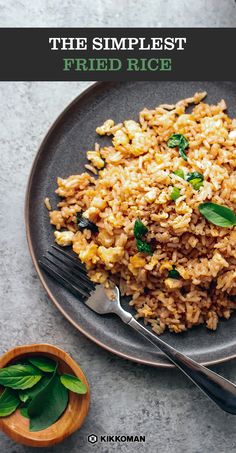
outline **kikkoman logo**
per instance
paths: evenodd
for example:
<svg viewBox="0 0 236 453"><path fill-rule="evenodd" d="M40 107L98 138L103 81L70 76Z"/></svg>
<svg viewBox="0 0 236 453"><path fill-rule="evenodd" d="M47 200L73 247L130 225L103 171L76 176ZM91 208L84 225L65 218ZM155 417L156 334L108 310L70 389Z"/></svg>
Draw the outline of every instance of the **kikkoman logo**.
<svg viewBox="0 0 236 453"><path fill-rule="evenodd" d="M139 435L141 436L135 435L102 435L98 436L94 434L90 434L88 437L88 442L92 444L94 444L98 442L105 443L144 443L145 441L145 436Z"/></svg>
<svg viewBox="0 0 236 453"><path fill-rule="evenodd" d="M92 434L88 436L88 442L92 443L93 444L97 442L98 441L98 437L94 434Z"/></svg>

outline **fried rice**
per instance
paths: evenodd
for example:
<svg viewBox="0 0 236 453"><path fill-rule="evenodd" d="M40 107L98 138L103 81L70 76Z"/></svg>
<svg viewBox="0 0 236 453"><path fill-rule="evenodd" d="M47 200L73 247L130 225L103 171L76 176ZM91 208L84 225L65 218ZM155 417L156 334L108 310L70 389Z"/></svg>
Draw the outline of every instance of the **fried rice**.
<svg viewBox="0 0 236 453"><path fill-rule="evenodd" d="M139 122L130 119L116 125L111 118L95 130L98 134L111 136L111 146L101 147L96 143L95 149L87 152L88 161L87 172L64 179L59 177L56 193L62 198L57 209L49 212L51 224L56 227L55 240L59 245L72 247L80 260L85 264L91 279L107 286L112 279L119 285L122 294L130 297L130 304L136 311L136 317L144 319L158 335L168 328L171 332L179 333L204 322L209 329L216 330L219 317L228 319L236 305L236 231L234 227L224 228L208 222L198 210L199 204L210 201L236 210L236 119L232 119L225 113L226 105L223 99L216 106L204 103L205 91L190 98L182 100L173 105L163 104L152 110L144 109L139 113ZM138 218L146 228L145 240L152 246L151 254L139 251L134 234L134 225ZM183 134L188 141L187 161L179 154L178 147L170 148L167 140L174 134ZM198 191L187 180L176 173L200 172L204 178ZM78 212L98 228L95 232L88 228L79 229ZM174 200L172 196L173 186L177 189L178 197ZM172 278L172 269L177 270L177 278Z"/></svg>

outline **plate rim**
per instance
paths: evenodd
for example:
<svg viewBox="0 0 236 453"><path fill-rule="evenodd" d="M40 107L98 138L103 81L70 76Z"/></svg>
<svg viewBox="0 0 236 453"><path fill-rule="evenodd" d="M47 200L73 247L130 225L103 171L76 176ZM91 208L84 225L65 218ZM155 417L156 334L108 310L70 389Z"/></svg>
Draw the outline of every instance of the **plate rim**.
<svg viewBox="0 0 236 453"><path fill-rule="evenodd" d="M48 286L43 274L39 266L34 250L33 239L30 233L30 211L29 207L31 190L33 180L35 172L37 169L37 165L43 153L45 145L48 139L57 127L63 118L73 106L79 102L84 97L99 86L105 86L112 81L100 81L98 82L93 82L71 101L56 118L52 123L38 148L31 167L26 187L24 207L24 217L25 221L26 237L31 258L40 281L49 298L60 312L67 320L72 325L81 333L90 340L107 351L119 357L139 364L152 366L157 368L170 369L176 367L171 363L163 363L158 360L156 361L141 359L129 354L121 352L116 349L111 347L99 340L84 329L64 310ZM208 366L220 364L236 358L236 351L235 354L228 355L216 359L197 362L203 365Z"/></svg>

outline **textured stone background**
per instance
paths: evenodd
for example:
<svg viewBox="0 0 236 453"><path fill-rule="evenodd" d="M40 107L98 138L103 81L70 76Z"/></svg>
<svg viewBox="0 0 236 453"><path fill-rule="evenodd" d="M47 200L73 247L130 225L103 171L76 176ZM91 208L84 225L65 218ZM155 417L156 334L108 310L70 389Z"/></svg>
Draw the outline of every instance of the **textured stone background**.
<svg viewBox="0 0 236 453"><path fill-rule="evenodd" d="M62 0L59 3L58 0L8 0L6 1L0 0L0 26L9 27L28 27L32 26L45 27L77 27L81 26L88 27L157 27L231 27L235 26L236 10L234 0L137 0Z"/></svg>
<svg viewBox="0 0 236 453"><path fill-rule="evenodd" d="M23 210L26 184L33 158L40 143L53 120L68 103L86 87L88 83L0 83L0 102L1 170L0 174L1 212L8 212L8 221L0 217L0 234L1 244L0 263L1 281L0 286L1 302L0 331L1 337L0 354L15 345L43 341L55 344L65 349L79 362L88 376L92 390L91 410L83 428L59 446L42 450L46 453L105 452L119 451L124 452L146 452L179 453L236 452L236 442L235 417L221 412L177 371L160 370L131 363L113 356L97 347L81 335L65 320L50 302L42 289L31 263L26 243ZM164 1L150 0L135 1L131 0L86 0L76 1L36 0L32 1L14 0L0 0L0 26L169 26L235 26L236 6L233 0ZM93 432L99 434L146 434L146 445L122 445L102 444L91 447L87 442L87 435ZM35 450L12 443L5 435L0 434L0 453L30 453ZM236 381L236 363L230 363L214 368L228 378Z"/></svg>

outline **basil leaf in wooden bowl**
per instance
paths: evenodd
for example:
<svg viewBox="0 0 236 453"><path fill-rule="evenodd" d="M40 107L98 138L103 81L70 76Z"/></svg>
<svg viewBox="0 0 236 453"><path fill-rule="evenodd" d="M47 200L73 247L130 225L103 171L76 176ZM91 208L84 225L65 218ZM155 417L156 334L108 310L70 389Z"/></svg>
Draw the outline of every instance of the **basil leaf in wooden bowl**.
<svg viewBox="0 0 236 453"><path fill-rule="evenodd" d="M4 384L0 384L1 393L0 398L0 429L15 441L25 445L41 447L51 446L60 442L80 428L88 413L90 398L89 386L86 377L77 363L64 351L54 346L46 344L33 344L35 345L20 346L12 349L0 358L0 380ZM62 376L66 376L66 385L63 384Z"/></svg>

